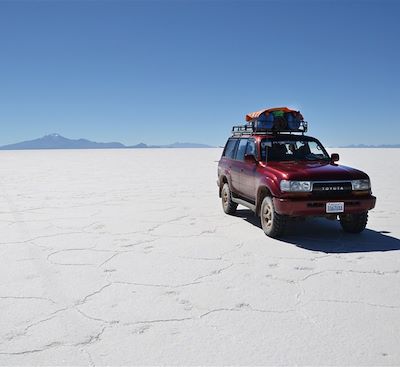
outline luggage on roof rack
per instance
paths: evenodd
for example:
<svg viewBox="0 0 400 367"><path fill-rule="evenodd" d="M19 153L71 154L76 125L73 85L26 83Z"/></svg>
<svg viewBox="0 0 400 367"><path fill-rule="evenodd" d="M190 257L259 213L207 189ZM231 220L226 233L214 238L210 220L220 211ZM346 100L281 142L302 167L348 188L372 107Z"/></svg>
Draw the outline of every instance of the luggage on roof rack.
<svg viewBox="0 0 400 367"><path fill-rule="evenodd" d="M300 112L284 107L278 107L258 111L247 114L246 117L247 124L242 126L241 129L236 129L236 132L252 132L301 132L303 133L307 131L307 124L304 120ZM231 130L235 132L235 128L240 128L237 126Z"/></svg>
<svg viewBox="0 0 400 367"><path fill-rule="evenodd" d="M249 135L256 133L261 134L267 134L290 133L300 133L304 134L307 130L307 121L301 121L299 128L295 129L291 129L287 128L283 129L276 129L275 127L271 128L266 128L254 125L254 123L250 123L243 125L236 125L232 127L232 134L236 136Z"/></svg>

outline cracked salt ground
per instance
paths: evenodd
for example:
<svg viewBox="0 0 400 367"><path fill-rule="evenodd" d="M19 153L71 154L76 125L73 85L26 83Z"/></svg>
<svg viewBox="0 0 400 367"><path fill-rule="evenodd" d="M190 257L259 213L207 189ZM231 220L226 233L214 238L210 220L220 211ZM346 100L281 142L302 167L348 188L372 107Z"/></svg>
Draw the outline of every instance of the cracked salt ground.
<svg viewBox="0 0 400 367"><path fill-rule="evenodd" d="M399 365L400 305L400 253L397 204L391 196L391 187L399 179L397 171L390 177L382 176L398 159L384 150L373 149L380 159L370 162L368 150L341 150L342 159L370 173L378 203L366 231L360 236L345 236L333 222L315 221L296 224L285 241L267 239L250 211L240 210L235 217L223 215L215 184L216 164L220 149L190 150L170 150L62 151L1 152L2 171L0 185L0 365L70 365L195 364L374 365Z"/></svg>
<svg viewBox="0 0 400 367"><path fill-rule="evenodd" d="M106 266L118 269L109 276L114 281L124 281L145 284L175 287L193 283L195 283L212 272L222 271L223 268L231 264L223 263L220 260L208 261L204 263L191 259L184 259L174 256L153 252L148 254L137 252L131 252L122 254L110 260Z"/></svg>
<svg viewBox="0 0 400 367"><path fill-rule="evenodd" d="M188 319L192 317L192 313L186 303L179 299L176 294L172 294L161 290L157 287L147 286L125 283L119 283L115 282L106 287L100 292L87 299L79 308L86 316L99 320L103 320L108 323L120 323L124 325L148 324L160 322L164 320L177 321ZM152 308L147 306L152 303L162 304L163 308Z"/></svg>

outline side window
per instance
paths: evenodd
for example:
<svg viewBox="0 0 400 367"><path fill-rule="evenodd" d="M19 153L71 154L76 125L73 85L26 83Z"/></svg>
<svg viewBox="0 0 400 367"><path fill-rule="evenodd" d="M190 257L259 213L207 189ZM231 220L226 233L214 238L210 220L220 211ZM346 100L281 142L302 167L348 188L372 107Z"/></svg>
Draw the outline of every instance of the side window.
<svg viewBox="0 0 400 367"><path fill-rule="evenodd" d="M272 147L272 143L270 140L264 139L261 142L260 147L261 159L262 161L266 161L267 155L267 150L268 150Z"/></svg>
<svg viewBox="0 0 400 367"><path fill-rule="evenodd" d="M233 158L237 141L239 140L237 139L229 139L225 147L225 149L223 155L224 157L229 158Z"/></svg>
<svg viewBox="0 0 400 367"><path fill-rule="evenodd" d="M256 148L255 141L253 139L249 139L248 142L245 154L254 155L256 158Z"/></svg>
<svg viewBox="0 0 400 367"><path fill-rule="evenodd" d="M236 160L244 160L244 156L246 151L246 147L247 145L248 139L240 139L236 155Z"/></svg>

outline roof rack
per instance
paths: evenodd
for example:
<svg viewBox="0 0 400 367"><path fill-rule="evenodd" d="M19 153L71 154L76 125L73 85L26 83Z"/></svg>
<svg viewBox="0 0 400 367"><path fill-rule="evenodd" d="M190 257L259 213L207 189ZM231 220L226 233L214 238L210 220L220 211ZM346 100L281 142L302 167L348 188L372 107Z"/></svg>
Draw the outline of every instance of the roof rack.
<svg viewBox="0 0 400 367"><path fill-rule="evenodd" d="M244 125L236 125L232 127L232 136L240 136L245 135L260 134L271 135L271 134L275 135L283 133L290 133L288 134L296 133L300 133L303 135L307 131L308 123L305 121L300 121L300 126L296 129L291 129L287 128L283 129L278 129L274 127L269 129L270 128L261 128L256 126L254 122L249 123Z"/></svg>

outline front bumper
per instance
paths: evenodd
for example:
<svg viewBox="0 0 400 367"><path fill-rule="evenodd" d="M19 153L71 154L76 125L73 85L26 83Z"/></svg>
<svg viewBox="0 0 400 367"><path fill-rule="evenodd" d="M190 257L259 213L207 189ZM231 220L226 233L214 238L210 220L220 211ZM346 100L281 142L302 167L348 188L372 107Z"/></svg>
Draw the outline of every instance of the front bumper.
<svg viewBox="0 0 400 367"><path fill-rule="evenodd" d="M322 216L329 215L326 211L326 203L331 202L344 202L344 214L358 213L365 212L375 207L376 200L375 196L370 195L365 197L357 197L345 199L333 199L329 200L325 199L321 200L303 199L282 199L274 197L273 200L276 212L279 214L293 216Z"/></svg>

